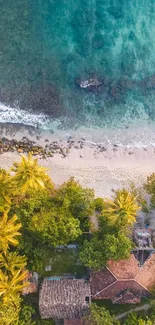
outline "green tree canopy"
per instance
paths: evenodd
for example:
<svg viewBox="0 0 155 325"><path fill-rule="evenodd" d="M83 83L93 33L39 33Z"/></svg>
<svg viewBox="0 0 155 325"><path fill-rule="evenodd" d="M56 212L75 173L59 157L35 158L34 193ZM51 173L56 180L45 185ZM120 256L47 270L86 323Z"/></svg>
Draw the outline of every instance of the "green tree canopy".
<svg viewBox="0 0 155 325"><path fill-rule="evenodd" d="M34 315L35 315L36 312L34 308L30 305L22 304L22 307L20 311L18 325L37 325L35 320L34 322L33 319L32 321Z"/></svg>
<svg viewBox="0 0 155 325"><path fill-rule="evenodd" d="M39 314L38 307L38 301L37 299L36 301L36 297L32 295L25 296L22 300L21 309L19 314L19 318L18 323L12 325L55 325L55 322L51 319L46 319L48 320L41 319ZM38 300L38 296L37 298Z"/></svg>
<svg viewBox="0 0 155 325"><path fill-rule="evenodd" d="M38 158L34 159L31 153L30 152L26 158L26 156L22 156L20 162L18 163L15 162L13 165L12 170L15 174L12 180L16 183L17 187L21 193L25 194L29 189L35 189L36 191L40 189L44 189L47 181L51 182L50 178L49 177L46 173L46 168L42 167L38 165Z"/></svg>
<svg viewBox="0 0 155 325"><path fill-rule="evenodd" d="M151 174L151 175L147 177L147 181L145 185L144 183L144 188L147 192L147 193L151 195L151 204L152 208L155 208L155 173Z"/></svg>
<svg viewBox="0 0 155 325"><path fill-rule="evenodd" d="M104 208L104 202L103 198L98 197L98 199L97 197L94 201L94 206L96 211L98 212L102 212Z"/></svg>
<svg viewBox="0 0 155 325"><path fill-rule="evenodd" d="M5 210L9 207L11 203L12 190L11 178L10 174L3 169L0 168L0 212Z"/></svg>
<svg viewBox="0 0 155 325"><path fill-rule="evenodd" d="M81 251L80 254L80 258L83 264L93 269L100 269L100 268L105 266L108 260L112 259L114 260L125 259L129 257L132 246L132 244L129 238L127 237L122 233L117 233L119 234L115 235L106 234L104 238L100 239L99 235L97 234L96 233L90 241L85 241Z"/></svg>
<svg viewBox="0 0 155 325"><path fill-rule="evenodd" d="M24 287L28 285L26 280L27 276L27 272L24 268L26 265L26 258L23 256L18 256L16 251L10 251L10 249L16 247L18 244L18 238L21 234L19 231L21 227L21 223L18 223L18 219L16 215L11 216L10 218L8 214L9 212L8 210L0 214L0 324L7 325L18 325L18 317L21 303L20 294Z"/></svg>
<svg viewBox="0 0 155 325"><path fill-rule="evenodd" d="M136 217L137 211L141 208L137 205L136 198L133 194L128 191L124 189L117 191L113 200L107 199L104 200L104 207L102 213L108 220L111 225L116 225L119 227L125 227L133 225L136 221Z"/></svg>
<svg viewBox="0 0 155 325"><path fill-rule="evenodd" d="M152 319L147 317L143 317L143 318L140 316L135 312L131 312L127 317L124 323L122 324L125 325L155 325L155 324L154 320L153 322Z"/></svg>
<svg viewBox="0 0 155 325"><path fill-rule="evenodd" d="M112 259L115 260L125 259L128 258L132 248L133 248L133 242L130 240L126 231L124 232L122 228L119 229L118 225L113 225L109 224L107 218L104 216L99 216L98 218L99 224L99 228L97 232L91 234L90 240L85 240L81 248L80 255L81 262L85 265L91 268L95 269L99 269L105 266L108 260Z"/></svg>
<svg viewBox="0 0 155 325"><path fill-rule="evenodd" d="M29 283L23 281L27 278L27 271L22 269L20 269L15 271L14 272L13 274L9 273L11 272L7 273L4 271L0 270L0 296L5 304L8 305L8 303L13 303L16 297L28 284Z"/></svg>
<svg viewBox="0 0 155 325"><path fill-rule="evenodd" d="M107 310L103 307L99 307L95 304L91 304L88 315L84 317L84 324L87 325L119 325L119 323L115 318L115 317L110 315L109 311Z"/></svg>
<svg viewBox="0 0 155 325"><path fill-rule="evenodd" d="M13 304L11 299L11 301L8 300L8 303L6 304L5 305L1 299L0 300L0 325L18 325L19 313L20 311L21 299L19 295L16 295L14 298Z"/></svg>
<svg viewBox="0 0 155 325"><path fill-rule="evenodd" d="M21 269L25 267L27 263L26 262L26 258L25 256L21 256L17 255L17 252L13 252L7 251L7 252L5 255L4 253L0 253L0 269L4 269L4 267L6 271L11 273L12 274L16 273L16 270Z"/></svg>
<svg viewBox="0 0 155 325"><path fill-rule="evenodd" d="M23 254L26 256L27 260L27 265L29 269L41 273L44 268L45 264L45 261L49 259L51 255L51 251L53 250L52 244L51 246L47 241L45 242L38 234L38 233L24 229L26 230L22 230L22 236L21 236L18 248L18 252L23 255Z"/></svg>
<svg viewBox="0 0 155 325"><path fill-rule="evenodd" d="M71 241L75 240L78 236L82 234L80 227L80 223L79 220L74 218L69 212L62 208L56 208L56 209L53 207L47 212L43 210L41 211L37 214L33 216L31 220L29 225L29 229L38 233L43 239L43 240L47 241L54 246L66 244Z"/></svg>
<svg viewBox="0 0 155 325"><path fill-rule="evenodd" d="M18 245L18 241L17 237L21 235L19 231L20 227L21 229L21 225L22 224L18 223L18 219L16 215L12 216L14 217L9 218L8 213L8 211L5 211L4 213L0 215L0 251L2 251L5 253L8 249L9 245L16 246Z"/></svg>
<svg viewBox="0 0 155 325"><path fill-rule="evenodd" d="M95 235L89 242L88 240L84 241L84 242L83 246L80 252L80 259L81 261L84 265L96 270L101 268L101 267L105 266L107 261L106 256L104 253L105 246L104 248L103 243L103 241L99 240L98 241L98 236Z"/></svg>
<svg viewBox="0 0 155 325"><path fill-rule="evenodd" d="M84 225L84 220L86 220L86 224L88 224L88 218L92 213L94 209L94 204L93 206L94 198L94 190L87 188L83 188L74 178L70 178L69 181L66 182L60 186L56 193L55 198L55 204L59 206L62 206L68 210L74 217L79 219Z"/></svg>
<svg viewBox="0 0 155 325"><path fill-rule="evenodd" d="M138 323L138 314L137 316L136 312L133 312L129 313L129 314L126 319L124 323L122 324L125 325L137 325Z"/></svg>

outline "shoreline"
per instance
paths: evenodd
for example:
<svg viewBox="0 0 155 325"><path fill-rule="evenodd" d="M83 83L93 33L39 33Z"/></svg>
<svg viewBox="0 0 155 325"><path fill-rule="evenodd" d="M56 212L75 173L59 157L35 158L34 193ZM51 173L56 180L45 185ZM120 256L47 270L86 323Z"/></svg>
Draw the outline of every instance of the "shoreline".
<svg viewBox="0 0 155 325"><path fill-rule="evenodd" d="M116 144L120 146L130 147L146 147L149 145L155 146L155 121L149 119L148 115L141 109L138 117L135 116L132 120L128 119L128 115L125 114L123 118L116 125L111 122L107 125L106 121L102 120L96 121L96 117L88 119L89 120L80 122L70 119L69 121L66 116L59 118L53 118L42 113L34 113L28 110L21 110L18 108L12 108L0 103L0 131L6 129L8 133L18 133L18 130L22 131L29 130L34 135L37 133L47 137L54 136L56 140L59 139L66 140L71 136L76 142L82 137L89 143L108 145Z"/></svg>
<svg viewBox="0 0 155 325"><path fill-rule="evenodd" d="M116 145L117 144L104 146L100 144L89 143L83 139L76 141L71 138L68 140L58 140L54 134L51 134L48 140L45 135L33 132L29 135L29 130L24 129L22 133L20 130L10 134L3 130L0 135L9 139L15 139L19 142L24 137L29 139L33 144L41 146L49 150L49 147L55 146L55 149L52 148L53 152L52 157L43 157L36 154L33 158L37 157L40 164L48 169L48 173L56 185L59 185L73 176L84 186L87 187L94 188L96 197L97 196L105 197L103 196L111 197L113 192L112 191L124 186L129 187L131 182L135 182L136 186L140 187L146 180L147 176L154 172L155 172L155 146L149 146L146 148L129 148ZM7 151L0 154L0 167L2 168L9 169L14 162L19 160L21 155L25 152L17 152L16 148L13 152Z"/></svg>

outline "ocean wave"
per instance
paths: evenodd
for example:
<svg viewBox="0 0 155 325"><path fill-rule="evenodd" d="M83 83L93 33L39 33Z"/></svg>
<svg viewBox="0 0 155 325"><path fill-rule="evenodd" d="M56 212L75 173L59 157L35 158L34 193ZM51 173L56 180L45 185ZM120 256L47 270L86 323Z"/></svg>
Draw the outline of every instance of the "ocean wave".
<svg viewBox="0 0 155 325"><path fill-rule="evenodd" d="M135 119L134 123L128 128L119 127L115 128L105 127L93 127L90 122L89 128L88 126L80 126L80 124L78 128L60 128L61 121L57 119L54 120L48 116L42 113L35 114L24 110L22 110L17 107L13 108L0 103L0 123L3 124L8 123L25 125L26 126L32 126L37 128L47 135L52 132L59 139L68 140L70 136L77 141L80 139L84 139L85 143L89 145L114 145L129 147L146 147L149 145L155 146L155 123L147 123L147 120L140 123L140 119Z"/></svg>
<svg viewBox="0 0 155 325"><path fill-rule="evenodd" d="M2 103L0 103L0 123L18 123L30 126L42 128L46 128L48 124L48 117L42 113L38 114L31 113L27 111L19 109L18 107L13 108L5 105Z"/></svg>

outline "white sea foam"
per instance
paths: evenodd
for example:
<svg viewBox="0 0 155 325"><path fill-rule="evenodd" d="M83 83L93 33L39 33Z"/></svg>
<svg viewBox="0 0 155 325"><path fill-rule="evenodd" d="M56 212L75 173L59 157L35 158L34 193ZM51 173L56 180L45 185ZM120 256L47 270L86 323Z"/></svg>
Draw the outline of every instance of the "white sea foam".
<svg viewBox="0 0 155 325"><path fill-rule="evenodd" d="M0 123L18 123L36 127L46 128L47 123L48 125L48 120L46 115L40 113L38 114L34 114L24 110L22 110L17 107L13 108L0 103Z"/></svg>
<svg viewBox="0 0 155 325"><path fill-rule="evenodd" d="M105 145L111 145L116 144L120 146L133 147L145 147L149 145L155 146L155 123L148 124L146 121L142 123L138 123L138 120L132 121L134 122L128 129L122 128L117 128L111 129L107 127L100 128L100 127L87 127L82 126L76 129L70 129L64 130L59 128L60 120L54 120L42 113L36 114L23 110L19 109L18 107L12 108L0 103L0 123L10 123L14 124L17 123L40 128L40 129L48 134L51 130L54 131L55 136L62 139L68 139L69 136L73 137L75 140L79 140L80 138L84 138L87 143L94 145L98 144Z"/></svg>

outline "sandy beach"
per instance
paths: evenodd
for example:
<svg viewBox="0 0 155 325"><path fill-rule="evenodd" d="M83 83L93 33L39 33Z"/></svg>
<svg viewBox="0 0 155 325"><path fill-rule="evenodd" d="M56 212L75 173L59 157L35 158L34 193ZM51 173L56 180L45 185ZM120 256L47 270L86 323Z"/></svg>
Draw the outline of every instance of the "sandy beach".
<svg viewBox="0 0 155 325"><path fill-rule="evenodd" d="M103 145L99 144L88 143L83 140L77 142L71 139L67 141L55 139L54 135L45 136L32 133L30 134L28 130L20 131L18 132L9 134L3 131L3 135L11 139L12 137L18 139L19 142L23 136L27 136L30 140L43 146L48 146L49 141L55 141L68 155L62 155L61 152L56 151L54 155L45 159L41 159L38 157L40 165L47 167L49 175L58 186L69 178L69 177L74 176L83 186L87 187L94 188L96 196L109 197L112 195L112 189L117 189L124 186L128 187L132 181L138 186L142 185L146 179L146 177L155 171L155 149L152 145L144 148L132 148L122 147L115 145L109 145L105 147ZM15 152L5 152L0 155L0 167L2 168L9 169L14 161L19 161L21 153Z"/></svg>

